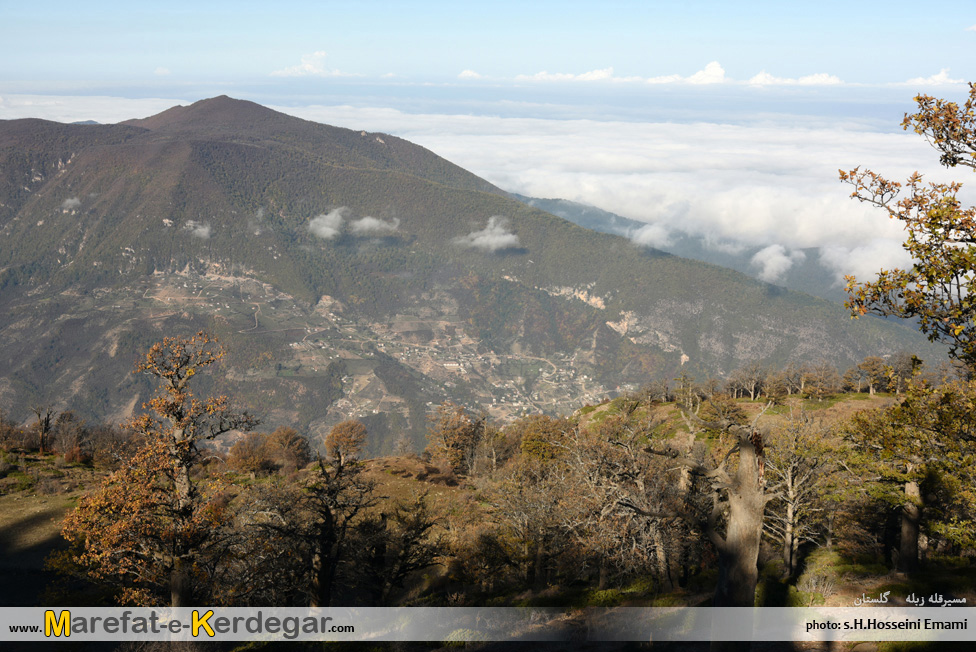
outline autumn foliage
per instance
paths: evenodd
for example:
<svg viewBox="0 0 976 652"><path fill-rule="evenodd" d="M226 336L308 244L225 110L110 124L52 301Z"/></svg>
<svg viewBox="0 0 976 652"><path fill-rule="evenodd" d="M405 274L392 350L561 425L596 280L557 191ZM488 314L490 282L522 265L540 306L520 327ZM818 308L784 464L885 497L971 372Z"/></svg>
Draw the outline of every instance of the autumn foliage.
<svg viewBox="0 0 976 652"><path fill-rule="evenodd" d="M201 332L190 338L170 337L154 345L136 367L135 373L147 373L159 382L159 392L142 407L146 411L124 424L142 444L136 453L91 494L85 497L64 522L63 533L67 539L85 547L78 561L94 577L120 587L119 600L126 604L157 604L168 601L172 606L186 606L206 583L208 555L226 520L226 502L220 482L197 478L205 451L200 444L232 430L250 430L257 421L249 415L232 411L227 396L195 397L190 388L190 379L224 356L213 337Z"/></svg>
<svg viewBox="0 0 976 652"><path fill-rule="evenodd" d="M840 179L854 187L852 197L883 208L893 218L903 222L907 235L904 246L915 262L910 269L882 270L874 281L859 282L852 276L847 277L848 304L855 316L871 313L917 319L920 329L932 339L948 342L954 355L971 366L976 364L976 303L972 300L976 289L976 208L963 205L959 198L961 183L926 183L917 171L904 183L891 181L872 171L857 169L840 172ZM941 153L940 163L948 167L962 166L976 169L976 84L970 84L969 97L963 105L924 95L915 98L919 111L905 116L902 126L921 135Z"/></svg>

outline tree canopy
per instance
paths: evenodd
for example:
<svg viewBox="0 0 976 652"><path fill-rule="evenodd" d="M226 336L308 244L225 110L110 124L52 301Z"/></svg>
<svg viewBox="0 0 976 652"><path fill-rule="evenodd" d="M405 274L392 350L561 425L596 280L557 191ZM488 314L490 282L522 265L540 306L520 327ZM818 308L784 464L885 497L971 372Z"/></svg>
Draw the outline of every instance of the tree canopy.
<svg viewBox="0 0 976 652"><path fill-rule="evenodd" d="M233 412L227 396L211 396L202 400L195 397L189 384L196 374L220 360L224 353L214 338L203 332L189 338L169 337L154 345L137 365L134 373L147 373L159 381L160 391L142 407L146 411L126 423L142 443L135 455L95 491L84 498L65 521L63 533L68 540L84 544L85 552L79 559L92 575L121 587L119 597L124 603L155 604L168 586L171 606L189 605L205 574L205 561L225 519L226 502L218 487L199 484L193 472L202 462L201 442L233 430L250 430L258 421L246 413Z"/></svg>
<svg viewBox="0 0 976 652"><path fill-rule="evenodd" d="M856 168L849 171L840 170L840 179L854 187L852 197L883 208L890 216L903 222L908 236L903 246L915 261L910 269L882 270L874 281L859 282L852 276L847 277L848 305L855 317L869 313L917 319L921 330L932 340L949 343L952 355L971 367L976 366L976 213L976 207L964 206L958 197L962 183L926 183L917 171L904 184L888 180L875 172ZM918 112L905 115L902 125L905 130L912 128L941 153L940 162L947 167L963 166L976 169L976 84L970 84L969 97L963 105L925 95L916 96Z"/></svg>

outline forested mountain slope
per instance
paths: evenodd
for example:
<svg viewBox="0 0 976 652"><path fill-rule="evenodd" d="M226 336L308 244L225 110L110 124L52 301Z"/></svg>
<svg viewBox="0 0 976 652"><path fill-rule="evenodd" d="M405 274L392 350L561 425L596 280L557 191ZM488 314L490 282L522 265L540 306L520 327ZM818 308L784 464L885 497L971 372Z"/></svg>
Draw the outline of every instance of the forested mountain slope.
<svg viewBox="0 0 976 652"><path fill-rule="evenodd" d="M592 231L517 201L489 183L420 147L390 135L337 128L293 118L249 102L220 97L115 125L67 125L37 120L0 121L0 358L9 361L0 379L0 406L24 420L31 404L47 403L97 419L122 417L148 395L145 382L130 373L135 355L162 335L208 329L220 336L231 353L217 382L272 421L300 425L315 433L350 415L367 419L385 449L402 429L420 440L429 406L449 398L508 417L531 409L563 413L603 394L686 371L697 376L721 375L755 360L771 365L825 359L842 368L866 357L910 349L929 359L938 354L909 328L875 319L850 320L842 306L757 281L730 270L635 246L625 238Z"/></svg>

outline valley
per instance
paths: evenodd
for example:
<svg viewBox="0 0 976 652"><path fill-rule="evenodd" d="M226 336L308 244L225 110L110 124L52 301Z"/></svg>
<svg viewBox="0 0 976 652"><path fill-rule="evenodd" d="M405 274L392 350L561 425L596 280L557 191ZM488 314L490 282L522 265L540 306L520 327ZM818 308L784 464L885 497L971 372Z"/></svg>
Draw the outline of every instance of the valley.
<svg viewBox="0 0 976 652"><path fill-rule="evenodd" d="M187 270L181 273L155 274L135 285L95 291L90 301L79 304L64 320L82 319L93 324L104 320L117 325L103 343L110 358L118 348L119 334L133 329L163 332L162 325L177 322L210 323L229 349L225 380L257 399L252 408L271 426L287 423L304 411L296 404L304 385L331 381L338 374L342 395L326 406L317 406L323 412L307 422L311 438L323 437L334 424L349 418L376 420L381 415L398 422L425 425L425 414L450 399L476 412L484 410L494 420L509 421L529 413L565 415L586 404L638 388L635 383L609 387L594 378L596 373L585 350L542 356L516 350L496 351L470 335L450 293L434 290L423 297L422 308L374 321L351 312L341 301L325 295L312 307L258 280L244 276L225 275L217 268L204 276ZM282 381L299 386L294 397L253 394L247 390Z"/></svg>

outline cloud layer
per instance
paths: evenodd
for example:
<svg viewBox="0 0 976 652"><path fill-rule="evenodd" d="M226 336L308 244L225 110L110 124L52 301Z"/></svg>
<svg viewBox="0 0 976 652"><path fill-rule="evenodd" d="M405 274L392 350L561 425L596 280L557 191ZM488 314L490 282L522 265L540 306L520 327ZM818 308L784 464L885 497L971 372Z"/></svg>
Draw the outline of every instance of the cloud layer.
<svg viewBox="0 0 976 652"><path fill-rule="evenodd" d="M949 68L942 68L939 73L928 77L918 77L907 80L904 84L914 85L937 86L951 84L962 84L966 81L962 79L954 79L949 77Z"/></svg>
<svg viewBox="0 0 976 652"><path fill-rule="evenodd" d="M310 54L302 55L300 64L273 71L270 75L278 77L302 77L306 76L321 77L336 77L355 76L355 75L328 68L326 64L327 53L324 51L317 51Z"/></svg>
<svg viewBox="0 0 976 652"><path fill-rule="evenodd" d="M621 104L573 104L562 119L518 116L559 114L559 104L500 102L483 108L482 114L498 109L498 115L404 111L371 105L280 107L284 112L328 124L396 134L421 145L505 189L536 197L560 197L593 205L648 224L633 234L634 241L647 246L665 247L675 233L704 236L724 247L762 248L767 253L756 261L756 270L772 278L798 249L820 249L820 260L840 277L849 272L864 276L905 262L902 226L879 211L850 199L850 188L837 182L837 170L861 165L900 181L919 168L929 181L970 180L966 171L940 169L937 157L921 138L897 128L905 108L911 109L910 91L894 86L883 92L884 119L855 110L880 93L876 88L857 95L846 85L793 83L770 76L755 86L742 85L732 93L727 81L721 86L722 106L709 104L713 86L687 84L670 87L645 87L657 102L678 108L663 117L620 109L618 120L606 117L605 107ZM0 120L29 116L66 121L92 119L107 122L149 115L187 100L4 95L0 103ZM354 229L371 236L397 230L398 222L345 218L340 209L313 219L307 228L318 237L328 239ZM517 242L516 235L496 220L460 239L463 246L481 247L474 242ZM918 82L933 84L956 82L946 70ZM600 102L617 88L626 96L632 87L601 85ZM761 97L763 102L742 100L731 119L727 99ZM817 111L826 106L855 107L837 115ZM976 201L968 185L959 198L970 204ZM796 106L809 107L810 115L796 114ZM588 97L584 83L578 96ZM210 235L201 227L198 238Z"/></svg>
<svg viewBox="0 0 976 652"><path fill-rule="evenodd" d="M525 74L517 75L514 81L521 82L598 82L604 81L630 83L664 84L675 83L702 84L714 84L726 81L725 71L716 60L707 64L704 69L686 77L676 74L652 77L630 76L615 76L613 67L604 68L576 74L572 73L551 73L547 71L543 71L530 75ZM465 70L458 76L462 78L481 78L478 74L471 75L471 70Z"/></svg>
<svg viewBox="0 0 976 652"><path fill-rule="evenodd" d="M779 78L769 74L764 70L748 80L749 84L758 86L773 85L797 85L804 86L837 85L844 83L839 77L825 73L820 73L804 76L797 78Z"/></svg>
<svg viewBox="0 0 976 652"><path fill-rule="evenodd" d="M586 203L649 224L632 234L634 241L645 246L666 247L676 232L705 237L721 248L763 247L755 262L756 272L773 281L799 261L797 249L821 249L820 261L840 279L847 273L869 274L904 258L902 226L879 211L850 199L850 188L838 182L838 168L869 167L896 181L921 168L927 180L947 180L965 173L940 169L937 157L921 138L897 129L898 118L892 117L891 131L880 131L876 123L859 120L765 116L751 124L555 120L457 115L408 114L389 109L322 107L298 111L301 117L373 131L383 129L424 146L505 189L533 197L563 198ZM485 228L459 239L458 244L488 248L494 242L515 246L514 235L496 219Z"/></svg>

